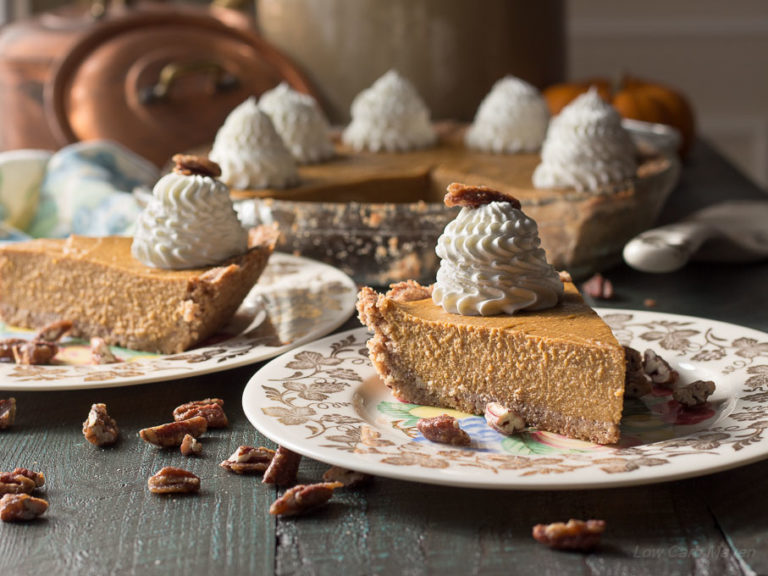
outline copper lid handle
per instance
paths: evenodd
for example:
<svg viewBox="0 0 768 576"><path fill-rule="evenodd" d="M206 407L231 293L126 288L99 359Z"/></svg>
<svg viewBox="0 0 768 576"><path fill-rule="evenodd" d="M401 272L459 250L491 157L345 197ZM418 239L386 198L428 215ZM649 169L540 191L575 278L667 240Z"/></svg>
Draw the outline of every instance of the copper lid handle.
<svg viewBox="0 0 768 576"><path fill-rule="evenodd" d="M233 89L241 83L236 76L228 72L221 64L210 61L194 61L187 63L172 62L165 65L160 71L157 82L153 85L147 86L141 89L139 95L139 101L146 105L155 102L168 99L174 84L182 77L201 74L212 78L214 91L218 92Z"/></svg>

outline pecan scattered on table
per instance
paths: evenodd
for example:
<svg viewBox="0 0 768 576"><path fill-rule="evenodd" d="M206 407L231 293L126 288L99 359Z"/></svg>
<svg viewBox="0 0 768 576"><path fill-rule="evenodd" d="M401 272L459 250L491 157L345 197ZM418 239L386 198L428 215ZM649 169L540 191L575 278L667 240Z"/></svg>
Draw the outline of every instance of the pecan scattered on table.
<svg viewBox="0 0 768 576"><path fill-rule="evenodd" d="M35 481L23 475L17 474L10 472L0 473L0 494L17 494L24 493L29 494L33 492L36 487Z"/></svg>
<svg viewBox="0 0 768 576"><path fill-rule="evenodd" d="M502 434L507 435L512 435L525 429L525 423L522 417L515 411L500 404L501 403L492 402L485 405L484 416L488 426Z"/></svg>
<svg viewBox="0 0 768 576"><path fill-rule="evenodd" d="M13 357L16 364L25 365L44 365L49 364L58 351L57 343L44 341L27 341L12 346Z"/></svg>
<svg viewBox="0 0 768 576"><path fill-rule="evenodd" d="M652 382L666 388L672 388L678 380L679 375L676 371L672 369L668 362L659 356L651 349L647 349L644 353L643 360L644 371L650 378Z"/></svg>
<svg viewBox="0 0 768 576"><path fill-rule="evenodd" d="M600 273L596 273L590 278L582 284L581 289L584 294L592 298L606 300L614 298L614 290L612 282L608 279L604 277Z"/></svg>
<svg viewBox="0 0 768 576"><path fill-rule="evenodd" d="M626 370L625 375L625 397L630 398L639 398L651 392L652 388L651 378L645 372L643 364L643 357L639 351L628 346L624 346Z"/></svg>
<svg viewBox="0 0 768 576"><path fill-rule="evenodd" d="M262 482L266 484L275 484L279 486L286 486L295 484L301 459L301 455L293 452L282 446L278 446L277 450L264 474Z"/></svg>
<svg viewBox="0 0 768 576"><path fill-rule="evenodd" d="M5 494L0 500L0 521L7 522L28 521L36 518L43 514L48 508L48 504L44 499L33 497L27 494Z"/></svg>
<svg viewBox="0 0 768 576"><path fill-rule="evenodd" d="M532 528L533 538L542 543L554 549L587 551L593 549L599 544L601 536L605 529L606 525L605 521L591 519L586 521L571 519L566 523L538 524Z"/></svg>
<svg viewBox="0 0 768 576"><path fill-rule="evenodd" d="M323 474L322 478L324 482L336 482L341 483L344 487L349 488L361 486L371 481L373 477L371 475L347 469L337 466L332 466Z"/></svg>
<svg viewBox="0 0 768 576"><path fill-rule="evenodd" d="M206 432L207 428L207 420L201 416L181 421L168 423L140 430L139 435L145 441L160 447L179 447L187 433L196 438Z"/></svg>
<svg viewBox="0 0 768 576"><path fill-rule="evenodd" d="M224 400L217 398L209 398L202 400L189 402L176 407L173 411L173 416L175 421L187 420L197 416L201 416L206 418L208 428L224 428L228 427L228 420L226 415L223 410Z"/></svg>
<svg viewBox="0 0 768 576"><path fill-rule="evenodd" d="M689 384L676 388L673 392L673 398L680 403L688 407L698 406L707 402L708 397L714 393L716 387L713 381L698 380Z"/></svg>
<svg viewBox="0 0 768 576"><path fill-rule="evenodd" d="M97 403L92 405L87 418L83 423L82 431L86 440L92 444L98 446L106 446L114 444L117 440L119 436L119 429L115 420L108 414L106 405L102 403Z"/></svg>
<svg viewBox="0 0 768 576"><path fill-rule="evenodd" d="M40 472L35 472L29 469L17 467L10 473L17 476L22 476L34 482L35 489L41 487L45 484L45 475Z"/></svg>
<svg viewBox="0 0 768 576"><path fill-rule="evenodd" d="M471 440L468 434L460 428L457 420L452 416L445 414L436 417L420 419L417 424L418 429L426 439L434 442L459 446L465 446L470 444Z"/></svg>
<svg viewBox="0 0 768 576"><path fill-rule="evenodd" d="M189 434L186 434L184 437L180 446L180 451L182 455L186 456L199 455L202 451L202 444L195 438Z"/></svg>
<svg viewBox="0 0 768 576"><path fill-rule="evenodd" d="M264 473L275 455L275 451L262 446L258 447L246 446L239 446L237 449L228 459L221 462L220 466L228 471L239 474Z"/></svg>
<svg viewBox="0 0 768 576"><path fill-rule="evenodd" d="M0 398L0 430L6 429L13 425L15 421L16 411L16 401L14 397L8 398Z"/></svg>
<svg viewBox="0 0 768 576"><path fill-rule="evenodd" d="M68 332L72 329L73 323L68 320L60 320L51 323L41 328L37 333L34 340L48 342L57 342Z"/></svg>
<svg viewBox="0 0 768 576"><path fill-rule="evenodd" d="M301 514L313 509L322 504L326 503L332 496L335 489L343 486L341 482L327 482L305 485L298 485L288 490L279 498L272 503L269 510L269 514L287 516Z"/></svg>
<svg viewBox="0 0 768 576"><path fill-rule="evenodd" d="M97 337L90 338L90 345L91 359L93 363L98 365L118 363L119 359L115 356L110 347L103 338Z"/></svg>
<svg viewBox="0 0 768 576"><path fill-rule="evenodd" d="M154 475L148 479L148 487L151 492L157 494L173 494L194 493L199 492L200 488L200 478L191 472L177 467L168 466L162 468Z"/></svg>

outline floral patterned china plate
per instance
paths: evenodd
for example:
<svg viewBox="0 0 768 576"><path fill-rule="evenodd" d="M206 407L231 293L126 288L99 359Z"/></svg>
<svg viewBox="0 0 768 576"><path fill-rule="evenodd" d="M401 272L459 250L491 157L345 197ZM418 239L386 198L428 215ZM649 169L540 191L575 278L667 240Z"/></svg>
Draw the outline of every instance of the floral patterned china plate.
<svg viewBox="0 0 768 576"><path fill-rule="evenodd" d="M232 368L265 360L329 333L345 322L355 309L356 286L348 276L336 268L313 260L279 253L274 253L257 284L246 298L230 324L219 334L204 344L180 354L162 355L111 347L120 362L111 364L92 365L87 341L65 339L52 365L30 366L0 363L0 390L60 390L113 387L189 377ZM15 337L30 337L33 333L0 324L0 339Z"/></svg>
<svg viewBox="0 0 768 576"><path fill-rule="evenodd" d="M244 391L243 408L252 424L270 439L290 449L323 462L381 476L446 485L507 489L562 489L593 488L651 483L712 473L768 457L768 333L707 319L645 311L598 309L621 342L640 350L653 349L679 371L682 384L701 379L715 381L717 389L706 405L687 409L672 399L670 392L659 388L640 399L627 399L621 426L623 438L618 445L603 446L531 429L507 438L488 427L482 417L459 412L404 403L393 398L369 362L365 345L370 334L363 328L336 334L296 349L271 361L255 374ZM471 447L457 448L426 441L417 431L417 419L447 412L457 417L472 439Z"/></svg>

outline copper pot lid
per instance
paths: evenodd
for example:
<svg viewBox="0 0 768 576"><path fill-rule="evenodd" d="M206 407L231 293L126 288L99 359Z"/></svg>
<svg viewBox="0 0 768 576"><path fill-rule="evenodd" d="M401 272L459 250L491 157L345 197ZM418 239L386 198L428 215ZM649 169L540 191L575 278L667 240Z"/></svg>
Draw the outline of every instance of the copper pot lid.
<svg viewBox="0 0 768 576"><path fill-rule="evenodd" d="M54 70L53 79L46 87L46 111L51 129L61 145L78 141L103 138L117 141L158 165L162 165L175 153L210 143L229 112L250 95L256 96L284 81L301 92L312 93L309 83L295 66L250 29L225 25L216 11L180 6L145 11L129 10L117 17L102 22L75 44Z"/></svg>

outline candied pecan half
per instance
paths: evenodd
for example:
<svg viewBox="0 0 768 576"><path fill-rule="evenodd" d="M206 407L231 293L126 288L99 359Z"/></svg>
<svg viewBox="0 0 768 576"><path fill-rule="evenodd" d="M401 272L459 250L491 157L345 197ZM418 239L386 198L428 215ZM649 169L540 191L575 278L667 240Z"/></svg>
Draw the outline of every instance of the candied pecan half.
<svg viewBox="0 0 768 576"><path fill-rule="evenodd" d="M302 514L318 506L327 502L332 496L335 489L343 486L341 482L326 482L306 485L297 485L287 491L279 498L274 501L270 506L269 513L273 515L280 515L285 516Z"/></svg>
<svg viewBox="0 0 768 576"><path fill-rule="evenodd" d="M224 400L216 398L209 398L202 400L189 402L176 407L173 411L173 416L175 421L180 421L189 419L198 416L206 417L208 428L224 428L228 427L228 420L226 415L223 410Z"/></svg>
<svg viewBox="0 0 768 576"><path fill-rule="evenodd" d="M237 449L228 459L221 462L220 466L228 471L240 474L260 473L265 472L275 455L275 451L262 446L257 448L250 446L239 446Z"/></svg>
<svg viewBox="0 0 768 576"><path fill-rule="evenodd" d="M689 384L676 388L673 392L673 398L680 403L688 407L692 407L706 403L709 396L713 394L716 387L713 381L698 380Z"/></svg>
<svg viewBox="0 0 768 576"><path fill-rule="evenodd" d="M44 365L49 364L58 351L58 347L56 343L52 342L38 341L25 341L24 343L16 344L12 348L15 364L28 365Z"/></svg>
<svg viewBox="0 0 768 576"><path fill-rule="evenodd" d="M200 491L200 478L191 472L177 467L167 466L162 468L154 475L148 479L148 487L151 492L157 494L170 494L195 493Z"/></svg>
<svg viewBox="0 0 768 576"><path fill-rule="evenodd" d="M518 199L486 186L471 186L458 183L451 183L447 188L447 192L444 198L445 205L449 207L458 206L474 208L493 202L507 202L512 204L514 208L521 209L521 205Z"/></svg>
<svg viewBox="0 0 768 576"><path fill-rule="evenodd" d="M614 290L612 282L608 279L604 277L600 273L596 273L590 278L582 284L581 288L583 293L591 298L607 300L614 298Z"/></svg>
<svg viewBox="0 0 768 576"><path fill-rule="evenodd" d="M177 154L172 157L173 162L175 163L174 172L183 175L198 175L212 177L219 177L221 174L221 168L217 163L205 157L193 155Z"/></svg>
<svg viewBox="0 0 768 576"><path fill-rule="evenodd" d="M118 363L119 359L115 356L110 347L103 338L97 337L90 338L90 349L92 362L98 365Z"/></svg>
<svg viewBox="0 0 768 576"><path fill-rule="evenodd" d="M73 323L68 320L59 320L42 327L37 333L34 340L48 342L57 342L68 332L72 329Z"/></svg>
<svg viewBox="0 0 768 576"><path fill-rule="evenodd" d="M10 472L6 472L4 473L0 473L0 494L17 494L24 493L28 494L34 491L36 487L35 481L23 475Z"/></svg>
<svg viewBox="0 0 768 576"><path fill-rule="evenodd" d="M0 430L8 428L14 424L16 413L16 402L15 398L11 397L6 399L7 398L0 399Z"/></svg>
<svg viewBox="0 0 768 576"><path fill-rule="evenodd" d="M188 434L196 438L206 432L207 428L207 421L202 415L182 421L169 423L140 430L139 435L145 441L160 447L176 447L180 446L183 440L184 436Z"/></svg>
<svg viewBox="0 0 768 576"><path fill-rule="evenodd" d="M279 446L264 474L262 482L268 484L275 484L279 486L285 486L295 484L299 467L301 460L301 455L293 452L282 446Z"/></svg>
<svg viewBox="0 0 768 576"><path fill-rule="evenodd" d="M332 466L322 476L324 482L336 482L341 483L344 487L349 488L365 485L372 480L372 476L368 474L363 473L347 469L337 466Z"/></svg>
<svg viewBox="0 0 768 576"><path fill-rule="evenodd" d="M534 539L554 549L587 551L596 547L600 543L600 538L606 527L605 521L591 519L586 521L571 519L566 523L538 524L533 527L532 534Z"/></svg>
<svg viewBox="0 0 768 576"><path fill-rule="evenodd" d="M0 500L0 521L7 522L28 521L36 518L43 514L48 508L48 502L40 498L33 497L28 494L5 494Z"/></svg>
<svg viewBox="0 0 768 576"><path fill-rule="evenodd" d="M650 393L652 389L652 385L650 377L646 374L643 365L643 358L638 350L624 345L626 367L625 378L625 397L630 398L638 398Z"/></svg>
<svg viewBox="0 0 768 576"><path fill-rule="evenodd" d="M650 378L652 382L666 388L672 388L677 381L679 376L677 372L671 368L667 361L660 357L652 349L647 349L644 354L643 361L644 371Z"/></svg>
<svg viewBox="0 0 768 576"><path fill-rule="evenodd" d="M102 403L96 403L91 406L87 419L83 423L82 431L86 440L92 444L98 446L105 446L114 444L117 440L119 436L119 429L115 420L108 414L106 405Z"/></svg>
<svg viewBox="0 0 768 576"><path fill-rule="evenodd" d="M14 352L14 348L18 345L28 342L28 340L21 339L17 338L11 338L7 339L0 340L0 360L4 360L15 361Z"/></svg>
<svg viewBox="0 0 768 576"><path fill-rule="evenodd" d="M468 434L460 428L457 420L453 417L445 414L436 417L420 419L417 424L418 429L426 439L434 442L459 446L465 446L470 444L471 440Z"/></svg>
<svg viewBox="0 0 768 576"><path fill-rule="evenodd" d="M526 426L524 420L517 412L498 403L492 402L485 405L484 416L488 426L502 434L509 435L522 431Z"/></svg>
<svg viewBox="0 0 768 576"><path fill-rule="evenodd" d="M24 477L33 481L36 488L41 487L45 484L45 475L40 472L35 472L26 468L22 468L16 467L11 474Z"/></svg>
<svg viewBox="0 0 768 576"><path fill-rule="evenodd" d="M184 437L180 446L180 451L182 455L186 456L199 455L202 451L202 445L197 439L187 433Z"/></svg>

